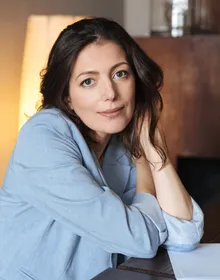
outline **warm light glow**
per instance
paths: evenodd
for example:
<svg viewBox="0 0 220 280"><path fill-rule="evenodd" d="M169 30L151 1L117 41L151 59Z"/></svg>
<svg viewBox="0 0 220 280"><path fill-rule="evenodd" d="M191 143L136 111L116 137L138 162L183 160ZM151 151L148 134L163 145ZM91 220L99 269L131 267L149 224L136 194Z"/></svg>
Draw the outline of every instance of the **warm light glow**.
<svg viewBox="0 0 220 280"><path fill-rule="evenodd" d="M40 71L45 67L50 49L57 38L60 32L68 25L85 18L85 16L59 16L30 16L28 20L23 60L21 80L20 102L19 117L19 129L27 121L28 117L33 115L36 111L36 103L41 99L41 95L39 91L40 85Z"/></svg>

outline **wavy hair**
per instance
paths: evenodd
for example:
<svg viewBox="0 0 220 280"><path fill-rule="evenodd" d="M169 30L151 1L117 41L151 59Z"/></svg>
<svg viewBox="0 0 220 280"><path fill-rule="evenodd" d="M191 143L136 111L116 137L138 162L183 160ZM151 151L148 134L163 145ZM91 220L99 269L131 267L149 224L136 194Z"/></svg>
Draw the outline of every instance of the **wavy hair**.
<svg viewBox="0 0 220 280"><path fill-rule="evenodd" d="M113 21L105 18L91 18L85 19L68 26L60 34L52 48L49 57L46 68L41 71L41 92L43 96L42 103L39 109L55 107L59 109L69 117L79 128L88 143L93 140L91 137L91 131L68 106L67 98L69 95L69 83L75 60L82 49L89 44L105 40L112 41L119 45L124 50L128 62L133 72L135 79L135 109L132 119L125 129L118 134L125 147L130 153L132 157L139 158L145 155L140 142L140 131L147 112L149 120L149 138L151 143L157 151L164 163L166 159L165 147L158 143L155 138L155 132L157 125L163 106L162 98L159 92L163 83L163 73L161 69L138 45L124 29L120 25Z"/></svg>

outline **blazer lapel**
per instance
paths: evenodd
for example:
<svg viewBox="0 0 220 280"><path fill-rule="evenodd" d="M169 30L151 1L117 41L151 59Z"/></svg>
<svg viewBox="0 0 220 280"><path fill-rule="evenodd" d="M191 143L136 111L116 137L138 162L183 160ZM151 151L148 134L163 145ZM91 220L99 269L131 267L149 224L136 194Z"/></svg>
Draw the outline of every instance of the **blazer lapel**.
<svg viewBox="0 0 220 280"><path fill-rule="evenodd" d="M112 189L117 195L122 196L124 192L129 178L130 172L132 165L132 163L125 149L121 143L117 140L116 136L113 136L106 150L105 155L103 162L102 169L104 177L110 189Z"/></svg>
<svg viewBox="0 0 220 280"><path fill-rule="evenodd" d="M73 137L77 144L80 151L81 151L82 157L82 163L85 167L90 173L96 182L101 186L104 184L103 179L100 172L100 167L95 155L93 151L90 150L84 138L79 130L77 127L75 127L77 126L67 119L68 122L70 122L72 131Z"/></svg>
<svg viewBox="0 0 220 280"><path fill-rule="evenodd" d="M128 156L124 147L118 140L116 136L112 136L109 144L106 150L102 166L101 168L93 152L89 148L84 138L77 127L69 119L64 116L66 120L70 125L72 132L73 138L76 142L81 152L82 156L82 164L86 167L97 183L101 186L105 185L107 182L107 186L120 196L122 195L126 187L129 177L132 164Z"/></svg>

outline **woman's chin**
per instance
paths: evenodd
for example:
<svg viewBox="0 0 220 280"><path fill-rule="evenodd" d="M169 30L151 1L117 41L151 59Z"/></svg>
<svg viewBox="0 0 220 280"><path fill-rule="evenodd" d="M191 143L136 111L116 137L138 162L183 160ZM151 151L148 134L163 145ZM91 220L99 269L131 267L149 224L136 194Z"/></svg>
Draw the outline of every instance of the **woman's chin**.
<svg viewBox="0 0 220 280"><path fill-rule="evenodd" d="M90 125L87 124L88 127L94 131L95 131L102 134L110 135L122 132L126 127L128 124L130 120L126 120L128 119L124 120L118 120L113 122L103 123L96 124L96 126Z"/></svg>
<svg viewBox="0 0 220 280"><path fill-rule="evenodd" d="M103 131L104 133L109 134L114 134L119 133L123 131L127 125L128 124L124 125L120 125L119 124L115 125L109 125L109 126L104 128Z"/></svg>

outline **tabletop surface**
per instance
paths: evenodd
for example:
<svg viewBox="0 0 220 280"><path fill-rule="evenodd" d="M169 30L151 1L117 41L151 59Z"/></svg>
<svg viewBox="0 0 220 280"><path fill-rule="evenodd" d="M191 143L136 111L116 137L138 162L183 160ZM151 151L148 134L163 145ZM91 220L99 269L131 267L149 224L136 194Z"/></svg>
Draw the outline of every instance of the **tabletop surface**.
<svg viewBox="0 0 220 280"><path fill-rule="evenodd" d="M117 268L117 269L112 268L108 268L108 269L104 271L93 279L94 280L170 280L170 278L162 277L155 275L148 274L135 272L134 271L122 270Z"/></svg>
<svg viewBox="0 0 220 280"><path fill-rule="evenodd" d="M162 248L159 248L157 255L152 259L131 258L117 267L117 269L109 268L94 278L94 280L111 280L109 279L118 280L131 280L129 279L136 280L162 280L166 280L175 279L174 273L172 267L172 265L170 261L169 256L166 250Z"/></svg>
<svg viewBox="0 0 220 280"><path fill-rule="evenodd" d="M166 277L170 279L175 279L175 277L171 262L168 254L166 249L160 248L159 249L157 255L152 259L147 259L131 258L125 262L118 266L119 269L128 270L142 273L160 276Z"/></svg>

